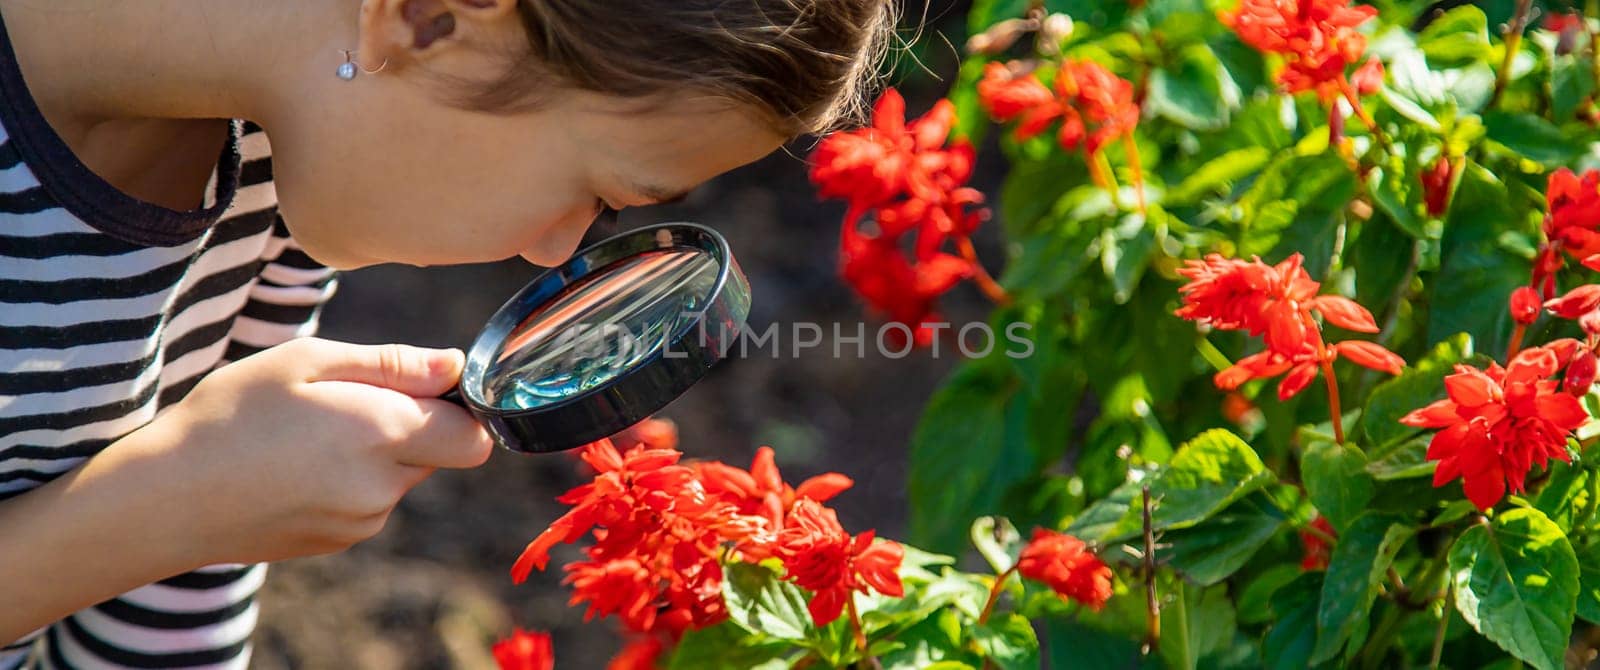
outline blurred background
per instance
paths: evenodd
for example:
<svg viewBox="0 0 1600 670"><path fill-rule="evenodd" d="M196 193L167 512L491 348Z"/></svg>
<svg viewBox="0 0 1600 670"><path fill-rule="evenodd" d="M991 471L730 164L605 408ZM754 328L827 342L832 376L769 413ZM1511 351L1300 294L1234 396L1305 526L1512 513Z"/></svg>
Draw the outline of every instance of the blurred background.
<svg viewBox="0 0 1600 670"><path fill-rule="evenodd" d="M775 323L785 344L794 322L816 322L828 333L824 346L795 353L792 346L728 360L659 415L677 422L682 449L690 458L719 459L745 468L758 445L772 445L788 482L834 470L855 478L856 487L834 501L845 527L853 531L875 528L888 537L904 536L905 449L923 405L961 354L953 345L894 359L846 347L841 358L832 356L832 323L851 335L862 321L870 335L882 322L865 313L837 273L837 243L843 205L819 202L806 177L805 159L815 143L810 138L700 188L682 203L621 213L618 224L591 229L587 243L633 227L674 220L702 222L725 234L750 281L755 299L749 321L756 333ZM568 454L533 456L500 452L473 472L442 471L409 494L379 536L341 554L274 564L263 592L253 667L264 669L494 668L488 645L517 626L552 631L559 668L601 668L621 644L610 621L583 622L583 610L568 607L559 566L578 555L571 546L558 549L549 570L513 587L508 571L524 545L566 509L553 499L579 482L577 460ZM486 317L541 269L518 260L489 265L422 269L389 265L347 273L323 317L322 336L343 341L467 347ZM909 0L902 33L917 44L895 55L891 79L908 98L911 115L921 114L942 94L955 70L968 2ZM947 322L981 321L987 312L982 296L966 283L940 303ZM993 151L985 151L974 186L994 194L1001 167ZM977 238L980 254L994 271L1004 257L991 224Z"/></svg>

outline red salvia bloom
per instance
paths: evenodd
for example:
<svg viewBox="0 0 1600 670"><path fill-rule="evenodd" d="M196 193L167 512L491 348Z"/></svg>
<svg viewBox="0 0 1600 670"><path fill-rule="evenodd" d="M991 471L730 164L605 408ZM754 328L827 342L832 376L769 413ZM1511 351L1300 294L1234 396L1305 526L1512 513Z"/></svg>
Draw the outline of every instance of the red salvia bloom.
<svg viewBox="0 0 1600 670"><path fill-rule="evenodd" d="M1017 74L1010 66L990 62L978 86L979 102L997 122L1018 121L1013 136L1019 141L1024 141L1043 132L1059 119L1058 144L1070 151L1082 146L1091 158L1109 142L1130 135L1137 125L1140 115L1132 84L1094 62L1069 60L1061 63L1056 73L1053 88L1046 88L1032 72Z"/></svg>
<svg viewBox="0 0 1600 670"><path fill-rule="evenodd" d="M1336 537L1336 533L1331 524L1325 517L1318 516L1309 526L1320 533L1303 529L1298 533L1302 544L1303 556L1301 567L1303 571L1323 570L1327 568L1330 560L1332 547L1327 538Z"/></svg>
<svg viewBox="0 0 1600 670"><path fill-rule="evenodd" d="M666 651L666 646L661 639L655 637L636 638L615 655L607 665L605 670L657 670L660 657Z"/></svg>
<svg viewBox="0 0 1600 670"><path fill-rule="evenodd" d="M1579 260L1600 253L1600 233L1595 232L1600 226L1600 171L1588 170L1580 178L1569 170L1563 168L1550 175L1547 190L1548 214L1545 225L1546 236L1553 242L1560 242L1564 250Z"/></svg>
<svg viewBox="0 0 1600 670"><path fill-rule="evenodd" d="M1438 462L1433 481L1438 487L1460 477L1467 496L1478 508L1488 510L1506 494L1522 492L1528 472L1552 459L1568 461L1567 438L1589 419L1580 402L1570 394L1560 392L1558 382L1550 378L1579 350L1576 342L1568 340L1522 351L1503 369L1497 362L1485 370L1461 364L1445 380L1448 397L1405 415L1400 421L1409 426L1439 430L1428 447L1427 458Z"/></svg>
<svg viewBox="0 0 1600 670"><path fill-rule="evenodd" d="M1541 308L1541 301L1538 293L1534 288L1523 286L1513 291L1509 300L1509 308L1513 321L1518 324L1527 325L1534 323L1537 319Z"/></svg>
<svg viewBox="0 0 1600 670"><path fill-rule="evenodd" d="M1422 172L1420 178L1423 188L1426 211L1432 217L1440 217L1447 211L1455 169L1454 165L1447 156L1441 155L1432 166Z"/></svg>
<svg viewBox="0 0 1600 670"><path fill-rule="evenodd" d="M768 445L758 448L748 471L716 462L702 463L695 466L700 481L708 494L732 504L740 514L760 517L768 521L773 529L780 527L787 512L801 497L823 504L854 485L848 476L837 473L826 473L806 480L797 487L791 487L783 481L775 461L775 453Z"/></svg>
<svg viewBox="0 0 1600 670"><path fill-rule="evenodd" d="M1112 570L1092 552L1082 540L1067 534L1036 528L1030 541L1021 551L1017 564L1018 573L1026 578L1044 583L1064 599L1075 601L1098 611L1112 596Z"/></svg>
<svg viewBox="0 0 1600 670"><path fill-rule="evenodd" d="M1265 339L1266 349L1241 359L1214 377L1216 387L1230 391L1251 380L1286 375L1278 389L1278 398L1287 400L1308 387L1320 369L1341 357L1363 366L1396 375L1404 367L1404 360L1376 343L1354 340L1325 345L1313 313L1320 314L1325 322L1354 332L1375 333L1379 330L1370 312L1352 300L1337 295L1318 295L1321 286L1305 272L1301 255L1296 253L1277 265L1268 265L1257 258L1247 261L1211 254L1200 260L1188 260L1178 273L1191 280L1179 289L1184 302L1175 315L1223 330L1242 330Z"/></svg>
<svg viewBox="0 0 1600 670"><path fill-rule="evenodd" d="M873 125L856 131L834 133L823 140L812 157L811 178L824 198L841 198L849 203L840 242L841 274L871 308L910 328L918 344L930 344L933 332L927 325L938 320L933 306L939 296L964 279L982 272L971 260L938 251L949 240L965 241L987 216L981 193L966 186L977 154L966 141L947 142L956 117L953 104L942 99L926 115L907 123L903 98L891 88L876 102ZM877 229L873 235L861 229L862 219L874 214ZM909 235L916 237L908 258L901 242Z"/></svg>
<svg viewBox="0 0 1600 670"><path fill-rule="evenodd" d="M794 505L778 538L776 554L783 562L787 579L815 594L807 606L817 626L826 625L839 618L853 592L873 590L883 594L898 597L903 596L903 586L897 573L905 552L898 544L890 541L874 542L874 532L869 530L853 538L843 530L834 512L809 499L801 499Z"/></svg>
<svg viewBox="0 0 1600 670"><path fill-rule="evenodd" d="M529 632L518 629L512 636L495 643L492 648L492 654L501 670L552 670L554 666L554 657L551 636L543 632Z"/></svg>
<svg viewBox="0 0 1600 670"><path fill-rule="evenodd" d="M1356 28L1377 14L1376 8L1365 6L1351 6L1349 0L1243 0L1235 10L1219 13L1222 22L1234 30L1244 42L1260 51L1280 54L1286 59L1286 66L1279 76L1279 84L1290 94L1314 90L1327 103L1340 93L1349 66L1360 59L1366 49L1366 38Z"/></svg>

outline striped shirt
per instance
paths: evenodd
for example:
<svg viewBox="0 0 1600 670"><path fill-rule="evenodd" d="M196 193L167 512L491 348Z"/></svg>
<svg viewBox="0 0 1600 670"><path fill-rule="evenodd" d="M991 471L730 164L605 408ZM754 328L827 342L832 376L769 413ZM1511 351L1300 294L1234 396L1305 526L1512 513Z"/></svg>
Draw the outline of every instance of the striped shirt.
<svg viewBox="0 0 1600 670"><path fill-rule="evenodd" d="M250 123L235 122L199 209L182 213L139 201L113 188L81 164L46 122L29 93L0 21L0 505L66 473L184 397L207 372L230 361L315 330L319 310L335 289L334 273L302 253L278 218L267 135ZM217 565L167 579L103 602L14 642L0 641L0 668L245 668L257 612L253 597L264 577L265 565ZM46 579L70 579L71 575L40 575ZM4 607L5 584L0 584L0 607Z"/></svg>

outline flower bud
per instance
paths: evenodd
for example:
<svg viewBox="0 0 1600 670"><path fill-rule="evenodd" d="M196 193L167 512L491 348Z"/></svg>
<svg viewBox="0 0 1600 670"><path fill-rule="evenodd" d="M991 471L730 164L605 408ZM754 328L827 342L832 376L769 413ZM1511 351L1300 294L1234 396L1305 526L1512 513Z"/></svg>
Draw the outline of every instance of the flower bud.
<svg viewBox="0 0 1600 670"><path fill-rule="evenodd" d="M1587 394L1595 381L1600 362L1593 351L1585 351L1576 357L1568 367L1565 377L1563 387L1566 392L1574 396L1581 397Z"/></svg>
<svg viewBox="0 0 1600 670"><path fill-rule="evenodd" d="M1061 44L1071 36L1074 30L1074 25L1071 17L1065 14L1058 13L1050 15L1043 20L1038 39L1039 50L1046 54L1054 54L1059 52Z"/></svg>
<svg viewBox="0 0 1600 670"><path fill-rule="evenodd" d="M1515 289L1511 295L1509 303L1511 316L1516 324L1528 325L1537 320L1541 306L1541 301L1538 292L1531 287L1525 286Z"/></svg>
<svg viewBox="0 0 1600 670"><path fill-rule="evenodd" d="M1454 166L1447 155L1441 155L1432 166L1421 174L1421 178L1426 206L1426 210L1429 216L1437 218L1444 214L1448 205L1454 170Z"/></svg>
<svg viewBox="0 0 1600 670"><path fill-rule="evenodd" d="M998 22L983 32L972 36L966 44L966 52L974 54L982 54L991 55L1003 52L1010 48L1020 37L1031 29L1031 22L1027 20L1014 18Z"/></svg>

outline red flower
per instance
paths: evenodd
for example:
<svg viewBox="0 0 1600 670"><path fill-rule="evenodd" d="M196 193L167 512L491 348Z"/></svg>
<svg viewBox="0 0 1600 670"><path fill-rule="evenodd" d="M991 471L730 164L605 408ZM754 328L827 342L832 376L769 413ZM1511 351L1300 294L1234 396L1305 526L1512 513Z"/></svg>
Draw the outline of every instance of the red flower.
<svg viewBox="0 0 1600 670"><path fill-rule="evenodd" d="M1591 337L1600 336L1600 285L1590 284L1574 288L1562 297L1545 302L1544 307L1560 318L1577 321L1582 329Z"/></svg>
<svg viewBox="0 0 1600 670"><path fill-rule="evenodd" d="M1447 210L1454 174L1455 167L1448 157L1441 155L1432 166L1423 172L1420 177L1423 189L1426 209L1429 216L1437 218L1443 215Z"/></svg>
<svg viewBox="0 0 1600 670"><path fill-rule="evenodd" d="M939 296L964 279L981 272L971 261L939 251L948 240L965 241L986 217L982 193L964 186L971 174L976 151L965 141L946 142L955 121L953 104L943 99L925 115L907 124L903 98L890 88L876 104L872 127L832 134L822 141L812 158L811 178L823 198L840 198L849 202L840 241L841 275L873 309L912 329L918 344L931 343L932 331L924 325L938 320L933 306ZM877 229L873 235L861 230L862 219L873 214ZM908 234L916 236L908 258L901 242Z"/></svg>
<svg viewBox="0 0 1600 670"><path fill-rule="evenodd" d="M647 637L634 639L613 657L606 667L606 670L655 670L658 666L659 657L667 650L665 644L658 637Z"/></svg>
<svg viewBox="0 0 1600 670"><path fill-rule="evenodd" d="M807 479L797 487L791 487L783 481L775 461L775 452L769 446L762 446L756 452L749 471L716 462L702 463L695 466L699 478L707 493L734 504L740 514L760 516L773 522L774 527L780 525L785 514L800 498L808 499L820 503L826 502L853 486L853 481L847 476L837 473L827 473Z"/></svg>
<svg viewBox="0 0 1600 670"><path fill-rule="evenodd" d="M1279 84L1290 94L1315 90L1324 101L1330 101L1340 92L1348 67L1360 59L1366 49L1366 37L1355 29L1377 14L1377 9L1369 6L1351 6L1349 0L1243 0L1235 10L1220 13L1221 21L1234 30L1244 42L1260 51L1281 54L1288 63L1279 76Z"/></svg>
<svg viewBox="0 0 1600 670"><path fill-rule="evenodd" d="M1241 359L1213 377L1217 388L1232 391L1247 381L1287 374L1278 387L1278 398L1287 400L1305 389L1317 376L1319 369L1342 356L1360 365L1397 375L1405 364L1401 358L1376 343L1354 340L1325 345L1313 312L1320 314L1325 322L1356 332L1373 333L1379 330L1369 310L1343 296L1317 295L1321 284L1308 277L1299 253L1272 267L1256 258L1248 262L1212 254L1201 260L1189 260L1177 273L1191 280L1180 288L1184 304L1175 315L1223 330L1243 330L1253 335L1264 336L1265 350Z"/></svg>
<svg viewBox="0 0 1600 670"><path fill-rule="evenodd" d="M1350 80L1360 95L1371 95L1381 90L1385 75L1385 70L1381 61L1375 56L1370 58L1351 75Z"/></svg>
<svg viewBox="0 0 1600 670"><path fill-rule="evenodd" d="M642 445L649 449L676 449L678 445L678 437L676 425L670 420L651 417L643 420L611 438L613 445L620 445L627 447Z"/></svg>
<svg viewBox="0 0 1600 670"><path fill-rule="evenodd" d="M1588 394L1594 383L1598 372L1600 372L1600 362L1592 349L1584 348L1572 361L1568 366L1563 383L1563 390L1569 394L1580 398Z"/></svg>
<svg viewBox="0 0 1600 670"><path fill-rule="evenodd" d="M903 587L897 573L904 555L903 549L893 541L874 542L874 532L869 530L853 538L843 530L834 512L809 499L801 499L794 505L778 538L776 555L782 560L788 580L814 593L808 607L816 625L823 626L839 618L852 592L871 590L897 597L903 596Z"/></svg>
<svg viewBox="0 0 1600 670"><path fill-rule="evenodd" d="M1580 178L1565 167L1549 176L1547 191L1547 214L1543 225L1546 241L1541 247L1535 262L1531 284L1538 288L1545 298L1553 298L1556 292L1555 275L1564 265L1564 254L1569 254L1593 269L1600 269L1600 263L1591 263L1600 259L1600 231L1600 171L1590 169Z"/></svg>
<svg viewBox="0 0 1600 670"><path fill-rule="evenodd" d="M1023 577L1044 583L1064 599L1076 601L1097 611L1103 607L1112 594L1112 570L1089 550L1083 541L1070 535L1036 528L1030 541L1022 550L1017 563L1017 570Z"/></svg>
<svg viewBox="0 0 1600 670"><path fill-rule="evenodd" d="M1558 40L1555 51L1559 55L1565 55L1571 53L1576 49L1579 37L1584 33L1587 27L1582 13L1570 13L1552 12L1547 14L1542 24L1543 29L1558 33Z"/></svg>
<svg viewBox="0 0 1600 670"><path fill-rule="evenodd" d="M1020 142L1042 133L1058 118L1062 123L1057 135L1059 144L1067 150L1076 150L1081 144L1092 158L1104 145L1118 138L1129 136L1137 125L1140 115L1132 84L1093 62L1067 60L1060 64L1055 76L1053 89L1046 88L1032 72L1019 74L1004 64L990 62L978 87L980 103L995 120L1003 123L1018 120L1013 136Z"/></svg>
<svg viewBox="0 0 1600 670"><path fill-rule="evenodd" d="M641 444L621 455L609 440L602 440L585 446L580 456L599 473L593 482L574 488L558 500L575 506L555 522L528 545L513 567L512 574L515 583L521 584L534 568L542 570L547 566L549 549L557 544L573 542L598 525L616 529L626 527L634 508L641 506L657 509L668 507L685 492L684 487L694 476L688 467L674 465L682 454L670 449L646 449Z"/></svg>
<svg viewBox="0 0 1600 670"><path fill-rule="evenodd" d="M1509 491L1522 492L1527 475L1533 467L1545 465L1551 458L1568 462L1566 443L1570 434L1589 419L1578 399L1559 391L1558 382L1550 379L1577 351L1576 343L1570 340L1522 351L1505 368L1493 363L1486 371L1465 365L1456 365L1456 373L1445 378L1448 398L1409 413L1400 422L1418 428L1441 429L1430 442L1427 458L1440 462L1433 478L1436 487L1460 477L1468 498L1481 509L1489 509Z"/></svg>
<svg viewBox="0 0 1600 670"><path fill-rule="evenodd" d="M1330 560L1332 547L1328 538L1336 537L1336 533L1331 524L1325 517L1319 516L1310 524L1310 528L1316 530L1303 529L1298 533L1302 544L1303 556L1301 566L1303 571L1325 570Z"/></svg>
<svg viewBox="0 0 1600 670"><path fill-rule="evenodd" d="M542 632L529 632L518 629L511 637L495 643L491 650L500 670L552 670L554 666L553 646L550 634Z"/></svg>
<svg viewBox="0 0 1600 670"><path fill-rule="evenodd" d="M1534 323L1537 319L1541 306L1541 301L1538 292L1531 287L1523 286L1513 291L1509 300L1509 308L1513 321L1518 324L1527 325Z"/></svg>

